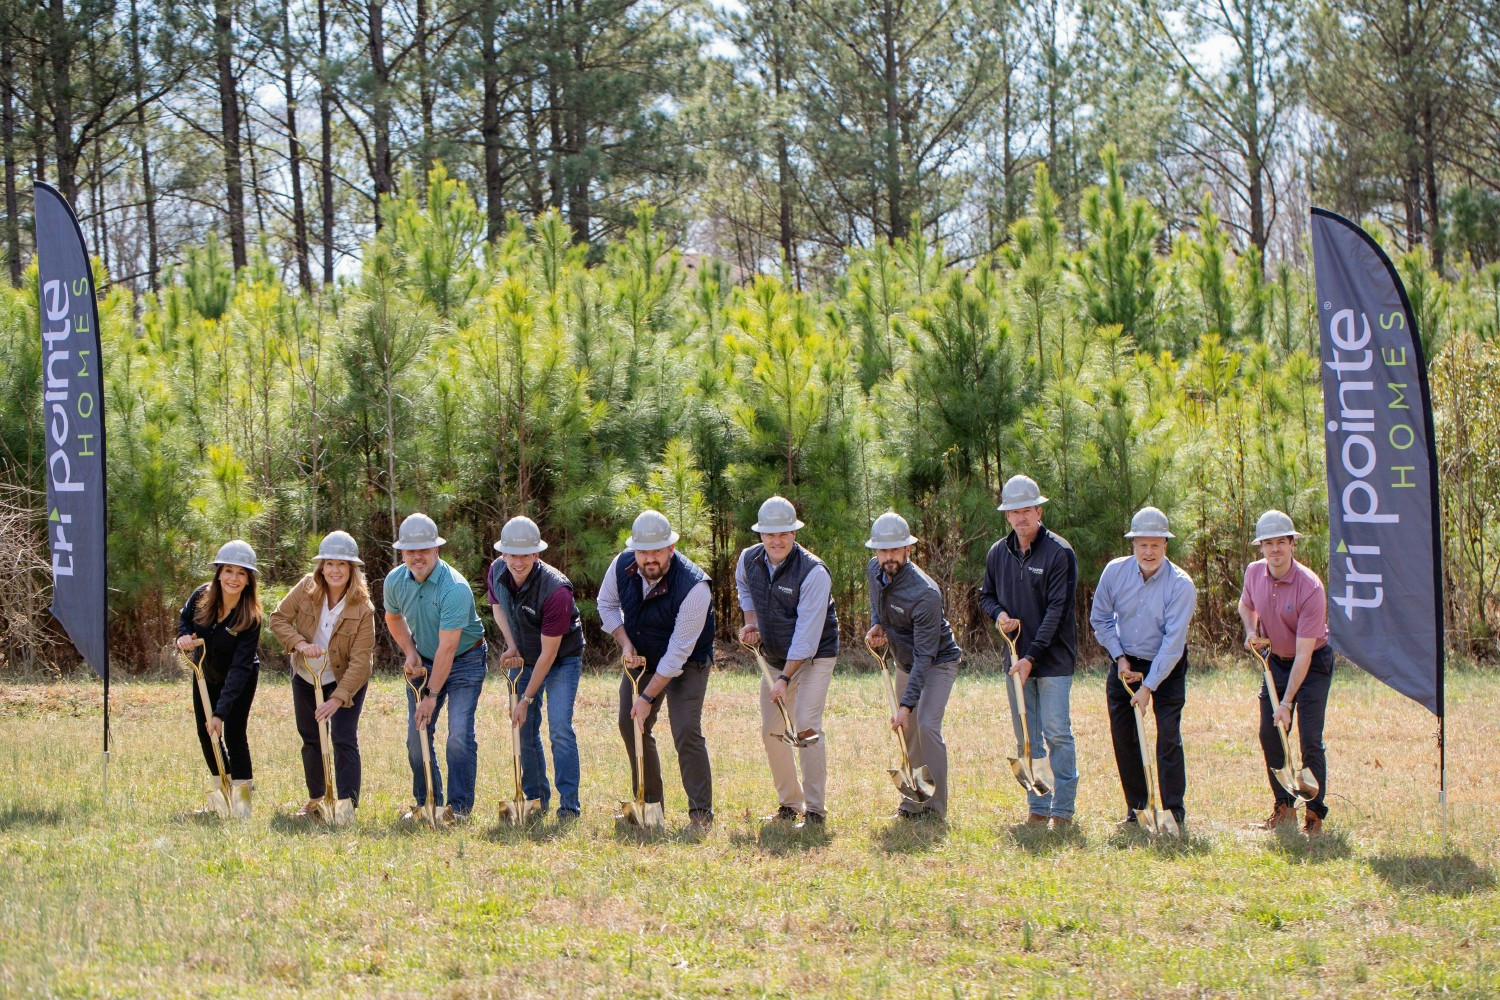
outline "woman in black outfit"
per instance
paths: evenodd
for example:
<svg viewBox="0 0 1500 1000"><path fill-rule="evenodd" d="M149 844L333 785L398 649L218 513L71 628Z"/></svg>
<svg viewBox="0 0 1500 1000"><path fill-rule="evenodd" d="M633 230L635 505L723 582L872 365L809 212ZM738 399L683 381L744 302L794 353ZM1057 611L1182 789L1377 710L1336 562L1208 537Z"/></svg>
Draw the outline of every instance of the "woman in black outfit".
<svg viewBox="0 0 1500 1000"><path fill-rule="evenodd" d="M222 740L227 767L234 784L246 786L245 803L254 775L246 732L249 713L258 682L259 662L257 652L262 620L262 608L258 594L255 550L246 542L235 539L221 547L214 561L215 578L196 589L180 611L177 646L195 658L200 655L210 701L211 717L201 701L196 683L192 688L197 730L204 758L212 776L218 776L211 740ZM195 648L201 639L205 649L200 653Z"/></svg>

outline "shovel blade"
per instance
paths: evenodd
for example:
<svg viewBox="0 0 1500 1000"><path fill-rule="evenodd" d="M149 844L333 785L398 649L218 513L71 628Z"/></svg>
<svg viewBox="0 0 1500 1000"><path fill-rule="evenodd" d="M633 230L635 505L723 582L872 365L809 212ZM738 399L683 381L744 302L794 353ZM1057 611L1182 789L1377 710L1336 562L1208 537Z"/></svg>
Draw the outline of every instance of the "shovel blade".
<svg viewBox="0 0 1500 1000"><path fill-rule="evenodd" d="M499 818L502 823L508 823L518 826L524 825L541 812L541 803L539 799L530 799L519 798L500 803L499 810Z"/></svg>
<svg viewBox="0 0 1500 1000"><path fill-rule="evenodd" d="M1298 794L1298 787L1290 766L1277 769L1272 769L1272 774L1285 791L1295 796Z"/></svg>
<svg viewBox="0 0 1500 1000"><path fill-rule="evenodd" d="M924 802L931 798L937 788L931 778L927 765L915 769L889 768L888 772L894 785L903 796L915 802Z"/></svg>
<svg viewBox="0 0 1500 1000"><path fill-rule="evenodd" d="M1289 788L1298 799L1305 802L1316 798L1319 791L1319 784L1309 769L1303 768L1299 773L1295 788Z"/></svg>
<svg viewBox="0 0 1500 1000"><path fill-rule="evenodd" d="M1180 838L1181 832L1174 814L1169 810L1155 810L1156 829L1159 834L1176 838Z"/></svg>
<svg viewBox="0 0 1500 1000"><path fill-rule="evenodd" d="M219 782L215 780L207 787L206 794L207 809L221 818L228 818L232 815L229 803Z"/></svg>
<svg viewBox="0 0 1500 1000"><path fill-rule="evenodd" d="M1032 790L1033 781L1029 771L1030 760L1014 757L1008 758L1011 769L1019 784L1028 791Z"/></svg>
<svg viewBox="0 0 1500 1000"><path fill-rule="evenodd" d="M1157 813L1151 809L1135 809L1134 813L1138 825L1152 837L1156 837L1160 832Z"/></svg>
<svg viewBox="0 0 1500 1000"><path fill-rule="evenodd" d="M352 799L339 799L334 802L332 824L338 826L352 822L355 816L355 807Z"/></svg>
<svg viewBox="0 0 1500 1000"><path fill-rule="evenodd" d="M619 811L616 815L615 821L642 828L663 828L665 824L664 809L662 803L646 803L633 800L619 801Z"/></svg>
<svg viewBox="0 0 1500 1000"><path fill-rule="evenodd" d="M1048 757L1031 758L1030 765L1033 784L1033 790L1039 795L1045 796L1051 794L1055 786L1053 771Z"/></svg>
<svg viewBox="0 0 1500 1000"><path fill-rule="evenodd" d="M796 748L805 748L815 745L820 741L821 735L815 730L809 729L795 734L784 731L776 736L780 741L789 746Z"/></svg>
<svg viewBox="0 0 1500 1000"><path fill-rule="evenodd" d="M236 819L248 819L251 814L251 789L249 785L234 785L231 789L229 804L229 811L231 816Z"/></svg>

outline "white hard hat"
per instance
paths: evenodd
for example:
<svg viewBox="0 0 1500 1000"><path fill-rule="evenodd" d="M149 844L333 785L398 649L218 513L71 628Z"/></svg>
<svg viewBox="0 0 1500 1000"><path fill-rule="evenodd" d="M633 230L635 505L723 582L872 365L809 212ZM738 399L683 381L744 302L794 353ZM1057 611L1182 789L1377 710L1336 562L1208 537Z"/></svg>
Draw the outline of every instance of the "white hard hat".
<svg viewBox="0 0 1500 1000"><path fill-rule="evenodd" d="M399 528L398 539L392 546L396 551L416 550L440 547L446 543L446 539L442 538L433 519L423 513L413 513L403 520Z"/></svg>
<svg viewBox="0 0 1500 1000"><path fill-rule="evenodd" d="M1263 513L1257 520L1256 531L1252 544L1258 544L1267 539L1282 537L1290 537L1294 539L1303 537L1301 533L1296 531L1289 515L1279 510L1271 509Z"/></svg>
<svg viewBox="0 0 1500 1000"><path fill-rule="evenodd" d="M1167 538L1175 537L1169 529L1168 519L1162 511L1152 506L1147 506L1138 511L1132 518L1129 531L1123 536L1127 538L1146 537Z"/></svg>
<svg viewBox="0 0 1500 1000"><path fill-rule="evenodd" d="M915 544L919 540L911 534L908 522L898 513L891 511L883 514L876 518L872 525L869 537L864 546L871 549L893 549Z"/></svg>
<svg viewBox="0 0 1500 1000"><path fill-rule="evenodd" d="M356 541L348 532L337 530L326 535L320 543L315 561L332 560L346 561L359 566L365 565L359 555L359 549Z"/></svg>
<svg viewBox="0 0 1500 1000"><path fill-rule="evenodd" d="M1002 487L1001 502L997 509L1002 512L1045 504L1049 500L1041 495L1037 483L1032 479L1024 475L1017 475L1010 478Z"/></svg>
<svg viewBox="0 0 1500 1000"><path fill-rule="evenodd" d="M523 516L517 516L512 518L503 526L500 539L494 545L494 549L503 554L520 555L540 553L549 546L541 537L538 525L530 518Z"/></svg>
<svg viewBox="0 0 1500 1000"><path fill-rule="evenodd" d="M627 547L632 550L649 551L662 549L675 544L680 538L680 534L672 529L666 516L657 511L648 509L640 513L633 522L631 537L627 540Z"/></svg>
<svg viewBox="0 0 1500 1000"><path fill-rule="evenodd" d="M251 545L246 541L235 539L224 544L218 551L213 561L214 566L231 565L241 567L253 573L257 572L256 555Z"/></svg>
<svg viewBox="0 0 1500 1000"><path fill-rule="evenodd" d="M793 504L785 498L777 495L766 500L759 509L759 519L750 529L758 533L777 533L794 531L803 528L805 523L798 519Z"/></svg>

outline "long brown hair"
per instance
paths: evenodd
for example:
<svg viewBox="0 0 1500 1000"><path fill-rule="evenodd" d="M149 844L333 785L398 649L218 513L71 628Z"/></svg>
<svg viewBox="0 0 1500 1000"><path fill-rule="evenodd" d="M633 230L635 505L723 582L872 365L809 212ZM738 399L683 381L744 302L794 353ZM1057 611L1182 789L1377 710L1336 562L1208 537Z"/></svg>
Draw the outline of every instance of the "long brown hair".
<svg viewBox="0 0 1500 1000"><path fill-rule="evenodd" d="M347 562L350 568L350 578L345 591L346 608L355 608L372 603L366 579L360 566L348 560L340 560ZM308 588L316 607L320 609L327 599L329 590L323 571L326 560L318 560L309 582Z"/></svg>
<svg viewBox="0 0 1500 1000"><path fill-rule="evenodd" d="M257 572L246 570L249 579L237 605L228 627L231 632L238 633L260 623L264 615L258 592ZM218 565L210 582L201 593L195 606L193 621L200 626L210 626L219 620L219 612L223 602L223 593L220 581L223 565Z"/></svg>

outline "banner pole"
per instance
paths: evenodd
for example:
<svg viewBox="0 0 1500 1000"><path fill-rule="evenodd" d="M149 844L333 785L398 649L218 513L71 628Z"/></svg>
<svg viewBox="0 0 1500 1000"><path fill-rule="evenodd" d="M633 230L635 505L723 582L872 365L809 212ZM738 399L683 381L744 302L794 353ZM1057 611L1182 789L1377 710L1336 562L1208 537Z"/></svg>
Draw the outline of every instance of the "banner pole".
<svg viewBox="0 0 1500 1000"><path fill-rule="evenodd" d="M1443 846L1446 851L1448 845L1448 814L1446 788L1446 751L1445 728L1445 715L1440 714L1438 718L1439 726L1438 734L1440 765L1440 806Z"/></svg>

